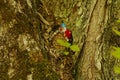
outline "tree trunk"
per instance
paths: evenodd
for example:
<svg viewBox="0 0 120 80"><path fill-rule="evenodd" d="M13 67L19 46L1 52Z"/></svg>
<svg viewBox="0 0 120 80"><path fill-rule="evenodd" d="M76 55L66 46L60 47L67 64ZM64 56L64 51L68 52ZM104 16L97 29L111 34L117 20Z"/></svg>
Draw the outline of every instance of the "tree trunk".
<svg viewBox="0 0 120 80"><path fill-rule="evenodd" d="M93 1L90 8L87 12L89 14L88 19L88 21L86 25L86 29L85 33L86 37L84 40L86 41L83 44L81 52L79 56L80 59L78 60L79 64L78 63L77 71L78 71L76 76L76 80L104 80L115 79L119 79L119 75L114 74L113 69L115 63L115 59L110 55L110 46L116 45L119 46L119 37L114 35L111 30L112 30L112 28L116 26L116 29L118 25L119 26L117 22L116 24L116 20L120 18L119 17L120 11L118 10L119 6L118 5L120 2L120 1L116 0L110 1L112 0L105 0L101 1L99 0L95 0L97 1Z"/></svg>
<svg viewBox="0 0 120 80"><path fill-rule="evenodd" d="M119 79L119 75L114 74L113 70L113 66L115 63L115 59L109 54L110 46L115 45L120 43L118 37L112 33L111 29L114 25L116 26L120 25L115 22L119 17L120 11L119 12L120 4L119 6L120 1L118 0L60 0L59 1L55 0L0 0L0 80L106 80ZM59 39L65 40L64 35L58 32L58 24L59 26L63 20L67 27L67 28L71 30L73 34L73 44L77 44L80 48L80 52L75 52L71 51L65 47L59 45L56 41ZM69 55L64 55L65 50L69 52Z"/></svg>
<svg viewBox="0 0 120 80"><path fill-rule="evenodd" d="M88 10L87 15L88 13L88 18L86 22L85 37L86 35L85 40L83 44L82 50L80 54L81 55L78 69L78 74L79 74L77 79L80 80L78 79L87 80L87 79L90 80L102 79L100 78L101 76L101 65L102 55L101 57L103 44L102 38L104 37L102 37L104 32L104 28L108 25L105 24L107 24L108 16L108 7L106 6L107 4L107 0L94 0L90 2L93 4L86 4L91 6L90 7Z"/></svg>

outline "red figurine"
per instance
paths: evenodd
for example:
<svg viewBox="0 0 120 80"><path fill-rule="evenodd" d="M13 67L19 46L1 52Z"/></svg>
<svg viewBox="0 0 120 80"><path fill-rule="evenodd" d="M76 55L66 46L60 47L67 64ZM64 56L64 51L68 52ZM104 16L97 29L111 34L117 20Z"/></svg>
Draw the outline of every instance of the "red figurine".
<svg viewBox="0 0 120 80"><path fill-rule="evenodd" d="M73 32L68 29L66 29L66 25L63 23L62 22L60 29L60 30L64 35L65 38L68 42L72 44L73 40L72 33Z"/></svg>

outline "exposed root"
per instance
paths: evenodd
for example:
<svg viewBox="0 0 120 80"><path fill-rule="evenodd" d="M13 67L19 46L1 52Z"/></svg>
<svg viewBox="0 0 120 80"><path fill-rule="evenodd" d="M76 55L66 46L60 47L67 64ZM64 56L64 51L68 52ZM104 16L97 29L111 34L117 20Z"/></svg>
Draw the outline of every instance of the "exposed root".
<svg viewBox="0 0 120 80"><path fill-rule="evenodd" d="M49 22L44 19L42 15L38 12L35 13L39 15L42 22L47 25L51 25Z"/></svg>

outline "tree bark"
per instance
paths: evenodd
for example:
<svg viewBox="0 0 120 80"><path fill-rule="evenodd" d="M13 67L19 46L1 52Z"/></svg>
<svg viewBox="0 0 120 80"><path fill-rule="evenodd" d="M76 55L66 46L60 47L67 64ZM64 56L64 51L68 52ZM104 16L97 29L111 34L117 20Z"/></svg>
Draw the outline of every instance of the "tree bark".
<svg viewBox="0 0 120 80"><path fill-rule="evenodd" d="M85 41L83 45L83 46L82 50L80 54L83 55L79 58L81 58L79 64L80 64L79 67L78 74L80 74L77 79L80 80L78 79L88 80L86 79L91 80L102 79L100 78L101 64L101 58L102 60L101 56L102 52L101 51L103 50L101 50L103 46L102 36L103 36L104 29L107 23L108 17L108 7L106 6L107 4L107 0L94 0L90 2L92 2L92 4L90 4L90 8L88 12L86 13L90 14L87 16L89 16L87 21L86 28L85 37L86 35Z"/></svg>
<svg viewBox="0 0 120 80"><path fill-rule="evenodd" d="M0 0L0 80L57 80L106 80L119 79L119 75L114 74L113 70L112 70L116 60L109 54L110 46L115 45L119 46L120 42L119 43L119 38L112 33L111 29L114 25L116 26L120 25L115 22L119 17L120 11L119 12L120 4L119 6L120 1L118 0L63 0L56 1L58 0ZM56 41L59 39L65 40L64 36L60 33L57 34L58 30L57 26L61 24L62 20L67 26L67 28L71 30L73 34L73 44L77 44L80 48L80 52L73 52L68 50L64 47L59 45ZM67 50L70 54L66 56L63 53Z"/></svg>

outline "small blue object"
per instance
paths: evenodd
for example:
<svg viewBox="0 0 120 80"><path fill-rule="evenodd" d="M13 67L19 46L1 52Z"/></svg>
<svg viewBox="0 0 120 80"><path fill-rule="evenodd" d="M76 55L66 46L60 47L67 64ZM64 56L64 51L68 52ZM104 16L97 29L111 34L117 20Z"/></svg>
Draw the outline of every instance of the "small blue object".
<svg viewBox="0 0 120 80"><path fill-rule="evenodd" d="M66 28L66 24L64 23L62 23L61 26L62 28Z"/></svg>

